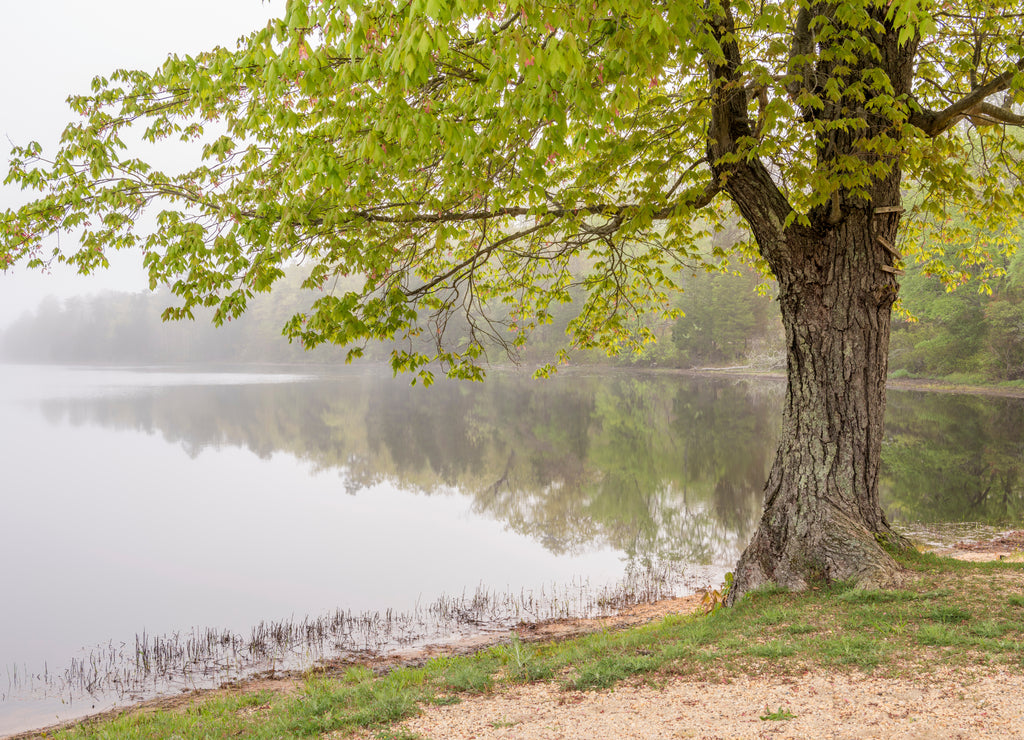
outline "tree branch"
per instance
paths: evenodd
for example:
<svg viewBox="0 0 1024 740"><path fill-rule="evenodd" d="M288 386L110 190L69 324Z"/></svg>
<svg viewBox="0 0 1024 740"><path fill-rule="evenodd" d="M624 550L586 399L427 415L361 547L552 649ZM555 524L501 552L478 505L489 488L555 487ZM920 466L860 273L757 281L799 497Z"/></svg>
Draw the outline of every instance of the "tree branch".
<svg viewBox="0 0 1024 740"><path fill-rule="evenodd" d="M1008 89L1016 72L1009 70L983 85L978 87L969 94L941 111L922 110L911 114L909 122L931 137L938 136L966 117L984 113L983 117L995 117L995 121L1020 125L1020 116L984 102L989 96ZM1016 63L1017 70L1024 70L1024 57ZM1003 111L1002 117L993 116L994 111Z"/></svg>
<svg viewBox="0 0 1024 740"><path fill-rule="evenodd" d="M421 297L451 278L466 271L471 273L484 262L498 249L553 225L559 217L587 213L607 215L611 220L601 227L583 228L584 233L593 236L609 236L621 226L628 210L636 205L611 207L607 206L596 206L574 209L553 209L536 215L546 218L543 222L507 235L493 242L423 285L404 291L408 298ZM520 216L529 214L531 209L519 208L507 208L494 211L479 211L461 214L424 214L419 217L421 222L434 223L446 220L458 221L505 216ZM686 204L693 209L699 209L709 204L721 189L716 181L712 181L706 185L694 199ZM656 220L669 218L679 203L661 209L652 216ZM392 223L406 223L412 220L370 215L370 219Z"/></svg>
<svg viewBox="0 0 1024 740"><path fill-rule="evenodd" d="M740 75L742 60L735 34L735 23L728 0L722 4L721 14L709 20L712 31L724 54L722 62L709 62L709 80L713 93L711 104L712 113L708 131L708 161L717 177L750 225L760 245L777 243L787 217L793 209L761 160L750 152L750 147L755 141L747 110L748 94Z"/></svg>
<svg viewBox="0 0 1024 740"><path fill-rule="evenodd" d="M1006 108L987 103L981 103L973 112L968 115L975 124L982 125L1004 124L1018 126L1024 126L1024 115L1017 114Z"/></svg>
<svg viewBox="0 0 1024 740"><path fill-rule="evenodd" d="M814 34L810 27L812 15L810 8L804 5L798 11L794 33L789 55L788 70L790 78L786 83L786 90L795 101L803 89L810 91L816 87L814 69L808 58L813 54ZM801 79L795 78L798 73Z"/></svg>
<svg viewBox="0 0 1024 740"><path fill-rule="evenodd" d="M436 276L425 284L413 289L403 290L407 298L416 298L427 294L435 287L461 272L467 269L471 272L488 259L493 252L502 246L541 230L554 222L550 220L506 236L479 250L444 273Z"/></svg>
<svg viewBox="0 0 1024 740"><path fill-rule="evenodd" d="M390 216L369 210L352 211L348 214L351 219L361 219L368 222L394 224L423 224L456 223L528 216L532 215L541 218L555 218L576 217L584 215L600 215L620 223L642 207L637 204L596 204L591 206L549 208L542 210L525 206L513 206L491 210L483 209L461 212L416 213L409 215ZM700 191L665 205L650 215L653 220L665 220L671 218L683 205L689 210L698 210L707 206L722 189L716 178L707 183ZM313 225L323 225L323 219L313 219L309 223Z"/></svg>

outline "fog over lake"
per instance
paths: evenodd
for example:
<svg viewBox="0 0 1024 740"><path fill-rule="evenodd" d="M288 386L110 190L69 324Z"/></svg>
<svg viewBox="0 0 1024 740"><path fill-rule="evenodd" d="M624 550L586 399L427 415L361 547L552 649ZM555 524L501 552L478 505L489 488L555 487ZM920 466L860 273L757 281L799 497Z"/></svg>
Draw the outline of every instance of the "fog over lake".
<svg viewBox="0 0 1024 740"><path fill-rule="evenodd" d="M656 563L691 576L690 584L716 582L734 563L760 515L762 489L776 441L784 392L783 382L659 374L566 372L547 382L496 371L482 384L440 382L426 390L372 369L349 369L326 374L0 366L0 444L3 466L0 524L0 589L6 605L0 624L0 733L78 712L40 694L13 690L11 675L61 670L82 648L207 627L245 632L261 621L304 617L341 609L355 611L411 610L440 596L479 589L516 592L607 586ZM901 524L974 521L1002 527L1022 523L1024 401L895 391L890 396L881 491L887 511Z"/></svg>

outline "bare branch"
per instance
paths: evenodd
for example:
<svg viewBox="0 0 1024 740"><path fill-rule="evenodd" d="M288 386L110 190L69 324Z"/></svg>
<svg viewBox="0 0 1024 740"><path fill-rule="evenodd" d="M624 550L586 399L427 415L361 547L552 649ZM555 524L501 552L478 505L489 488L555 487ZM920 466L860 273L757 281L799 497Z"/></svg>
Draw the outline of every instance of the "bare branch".
<svg viewBox="0 0 1024 740"><path fill-rule="evenodd" d="M1004 124L1018 126L1024 126L1024 115L1017 114L1007 108L987 103L982 103L969 116L972 121L978 125L983 125Z"/></svg>
<svg viewBox="0 0 1024 740"><path fill-rule="evenodd" d="M934 137L940 135L964 118L983 113L981 108L985 107L987 115L991 115L991 109L1004 111L1011 116L1016 115L985 102L991 95L1007 90L1010 86L1015 74L1014 70L1009 70L983 85L978 87L969 94L955 102L945 109L939 112L926 110L910 115L910 123L920 129L929 136ZM1017 70L1024 70L1024 57L1016 63ZM995 122L1004 122L1019 125L1016 121L997 118Z"/></svg>

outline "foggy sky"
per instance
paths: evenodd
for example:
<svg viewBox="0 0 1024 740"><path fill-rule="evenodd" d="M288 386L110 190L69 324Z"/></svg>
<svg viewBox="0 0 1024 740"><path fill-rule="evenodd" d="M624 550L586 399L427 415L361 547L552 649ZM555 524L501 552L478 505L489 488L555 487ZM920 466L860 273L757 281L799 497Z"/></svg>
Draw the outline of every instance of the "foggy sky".
<svg viewBox="0 0 1024 740"><path fill-rule="evenodd" d="M73 116L65 101L69 94L88 92L91 79L119 68L155 69L170 52L182 54L193 53L218 45L234 48L236 39L265 25L269 18L283 14L285 0L40 0L31 3L3 1L0 16L4 30L0 53L0 170L6 177L11 143L24 145L33 140L42 143L44 156L54 151L60 133ZM6 273L0 272L0 330L49 294L62 298L107 290L144 290L148 286L138 253L122 252L110 255L111 269L88 276L78 276L69 270L56 270L47 276L20 266ZM0 186L0 211L27 201L29 195L9 186Z"/></svg>

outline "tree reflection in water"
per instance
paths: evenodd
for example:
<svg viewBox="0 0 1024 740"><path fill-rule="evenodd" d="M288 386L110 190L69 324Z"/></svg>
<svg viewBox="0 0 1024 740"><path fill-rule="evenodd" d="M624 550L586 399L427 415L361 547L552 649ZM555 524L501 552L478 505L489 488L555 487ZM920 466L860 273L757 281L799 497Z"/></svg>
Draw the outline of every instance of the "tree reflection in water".
<svg viewBox="0 0 1024 740"><path fill-rule="evenodd" d="M897 521L949 522L977 522L999 526L1018 526L1024 521L1024 399L915 392L891 393L888 404L886 441L883 450L882 501Z"/></svg>
<svg viewBox="0 0 1024 740"><path fill-rule="evenodd" d="M281 451L309 462L315 470L337 470L344 491L353 495L380 481L428 495L455 494L472 497L474 510L542 543L553 553L578 553L593 547L612 546L633 562L724 563L738 555L760 515L763 485L775 447L784 386L779 382L648 374L566 372L547 382L495 371L482 385L440 381L428 389L409 386L407 380L364 372L340 374L300 383L152 388L140 394L43 402L48 418L159 433L195 455L208 446L235 445L265 457ZM977 521L1010 524L1024 520L1024 402L1013 399L903 392L891 394L883 459L883 503L895 522Z"/></svg>
<svg viewBox="0 0 1024 740"><path fill-rule="evenodd" d="M351 372L298 384L163 387L127 395L45 401L48 418L156 433L196 456L207 446L242 446L265 458L280 451L310 462L315 470L338 470L344 490L353 495L382 480L409 491L470 495L475 510L543 543L553 553L573 553L607 544L636 562L679 560L695 563L726 562L737 555L750 533L761 508L761 490L774 444L782 386L772 381L760 384L665 375L567 373L543 383L515 374L493 373L483 385L440 381L428 389L409 386L406 379Z"/></svg>

